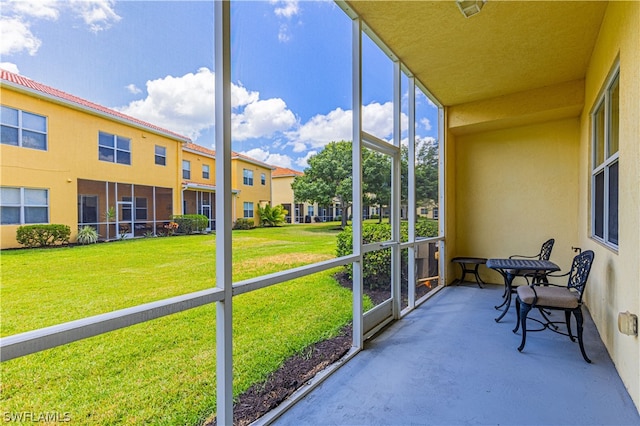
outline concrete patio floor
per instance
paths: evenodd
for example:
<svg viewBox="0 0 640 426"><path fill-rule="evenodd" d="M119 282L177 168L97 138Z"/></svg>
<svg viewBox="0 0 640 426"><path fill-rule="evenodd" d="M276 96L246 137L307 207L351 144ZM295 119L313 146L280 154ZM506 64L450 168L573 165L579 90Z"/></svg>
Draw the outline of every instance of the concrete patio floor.
<svg viewBox="0 0 640 426"><path fill-rule="evenodd" d="M358 354L296 404L274 421L275 425L450 425L473 424L512 425L640 425L640 417L613 364L586 309L585 314L585 349L593 364L587 364L582 357L577 343L573 343L566 337L547 330L528 334L526 346L522 353L516 351L522 335L512 333L516 318L515 309L511 308L500 324L493 321L499 313L492 307L500 301L503 287L488 285L484 290L467 283L460 286L445 288L404 318L390 326L374 339L367 342L365 350ZM563 317L563 313L554 313L553 318Z"/></svg>

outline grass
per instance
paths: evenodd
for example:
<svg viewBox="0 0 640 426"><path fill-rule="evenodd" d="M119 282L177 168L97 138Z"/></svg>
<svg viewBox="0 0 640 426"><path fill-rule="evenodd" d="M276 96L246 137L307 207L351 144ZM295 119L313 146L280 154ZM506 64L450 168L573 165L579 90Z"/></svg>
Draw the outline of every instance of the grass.
<svg viewBox="0 0 640 426"><path fill-rule="evenodd" d="M68 413L73 422L108 424L198 424L215 413L216 393L215 305L202 307L3 363L1 397L3 412ZM68 248L3 251L0 260L2 270L1 305L2 325L1 334L5 336L215 286L215 237L210 234L185 237L142 239ZM351 294L332 279L333 270L245 294L234 299L234 394L238 395L254 383L262 381L286 359L312 343L335 335L351 318ZM315 224L233 232L233 266L234 282L335 257L335 224Z"/></svg>

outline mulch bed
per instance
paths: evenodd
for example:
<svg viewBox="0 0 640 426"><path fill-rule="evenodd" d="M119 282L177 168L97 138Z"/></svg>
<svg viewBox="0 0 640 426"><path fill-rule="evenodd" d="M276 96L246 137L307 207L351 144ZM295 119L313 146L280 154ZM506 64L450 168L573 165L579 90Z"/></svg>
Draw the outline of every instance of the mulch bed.
<svg viewBox="0 0 640 426"><path fill-rule="evenodd" d="M318 373L344 356L351 349L352 337L352 328L349 324L343 328L338 336L312 345L303 350L301 354L293 356L283 363L281 367L270 375L265 382L254 385L238 397L234 405L233 416L233 424L237 426L244 426L253 422L279 405L310 380ZM365 292L376 305L390 297L390 291L377 291L364 288ZM351 282L346 275L338 273L335 278L344 287L351 288ZM426 285L416 287L416 299L430 291L430 286ZM216 418L204 424L207 426L214 426L218 424Z"/></svg>

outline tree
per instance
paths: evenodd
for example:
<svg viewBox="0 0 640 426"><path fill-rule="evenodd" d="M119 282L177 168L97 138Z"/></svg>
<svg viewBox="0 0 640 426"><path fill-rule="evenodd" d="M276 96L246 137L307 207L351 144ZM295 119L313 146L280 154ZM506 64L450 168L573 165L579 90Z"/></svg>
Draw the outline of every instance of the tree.
<svg viewBox="0 0 640 426"><path fill-rule="evenodd" d="M375 205L379 206L382 212L382 206L390 205L391 197L391 157L368 149L363 152L362 164L363 176L363 193L364 203L368 205ZM379 216L379 224L382 220L382 213Z"/></svg>
<svg viewBox="0 0 640 426"><path fill-rule="evenodd" d="M267 227L271 227L282 226L285 222L288 211L284 209L283 205L278 205L272 208L268 203L263 207L258 206L258 215L262 226Z"/></svg>
<svg viewBox="0 0 640 426"><path fill-rule="evenodd" d="M439 157L438 140L431 140L420 144L417 148L416 155L416 200L418 203L437 202L438 196L439 176L438 163Z"/></svg>
<svg viewBox="0 0 640 426"><path fill-rule="evenodd" d="M347 226L348 212L352 204L352 145L349 141L330 142L322 151L308 159L309 166L304 171L304 175L295 177L292 186L295 202L304 202L317 203L321 205L330 205L337 199L342 212L342 228Z"/></svg>

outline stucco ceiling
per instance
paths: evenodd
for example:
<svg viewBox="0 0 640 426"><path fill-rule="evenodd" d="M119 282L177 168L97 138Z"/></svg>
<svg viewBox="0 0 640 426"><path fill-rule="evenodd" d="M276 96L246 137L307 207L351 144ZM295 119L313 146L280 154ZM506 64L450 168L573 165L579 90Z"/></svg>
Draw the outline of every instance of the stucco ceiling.
<svg viewBox="0 0 640 426"><path fill-rule="evenodd" d="M347 7L353 9L377 35L408 67L439 101L445 105L454 105L584 78L588 63L608 2L596 1L509 1L489 0L479 14L466 19L453 1L347 1Z"/></svg>

